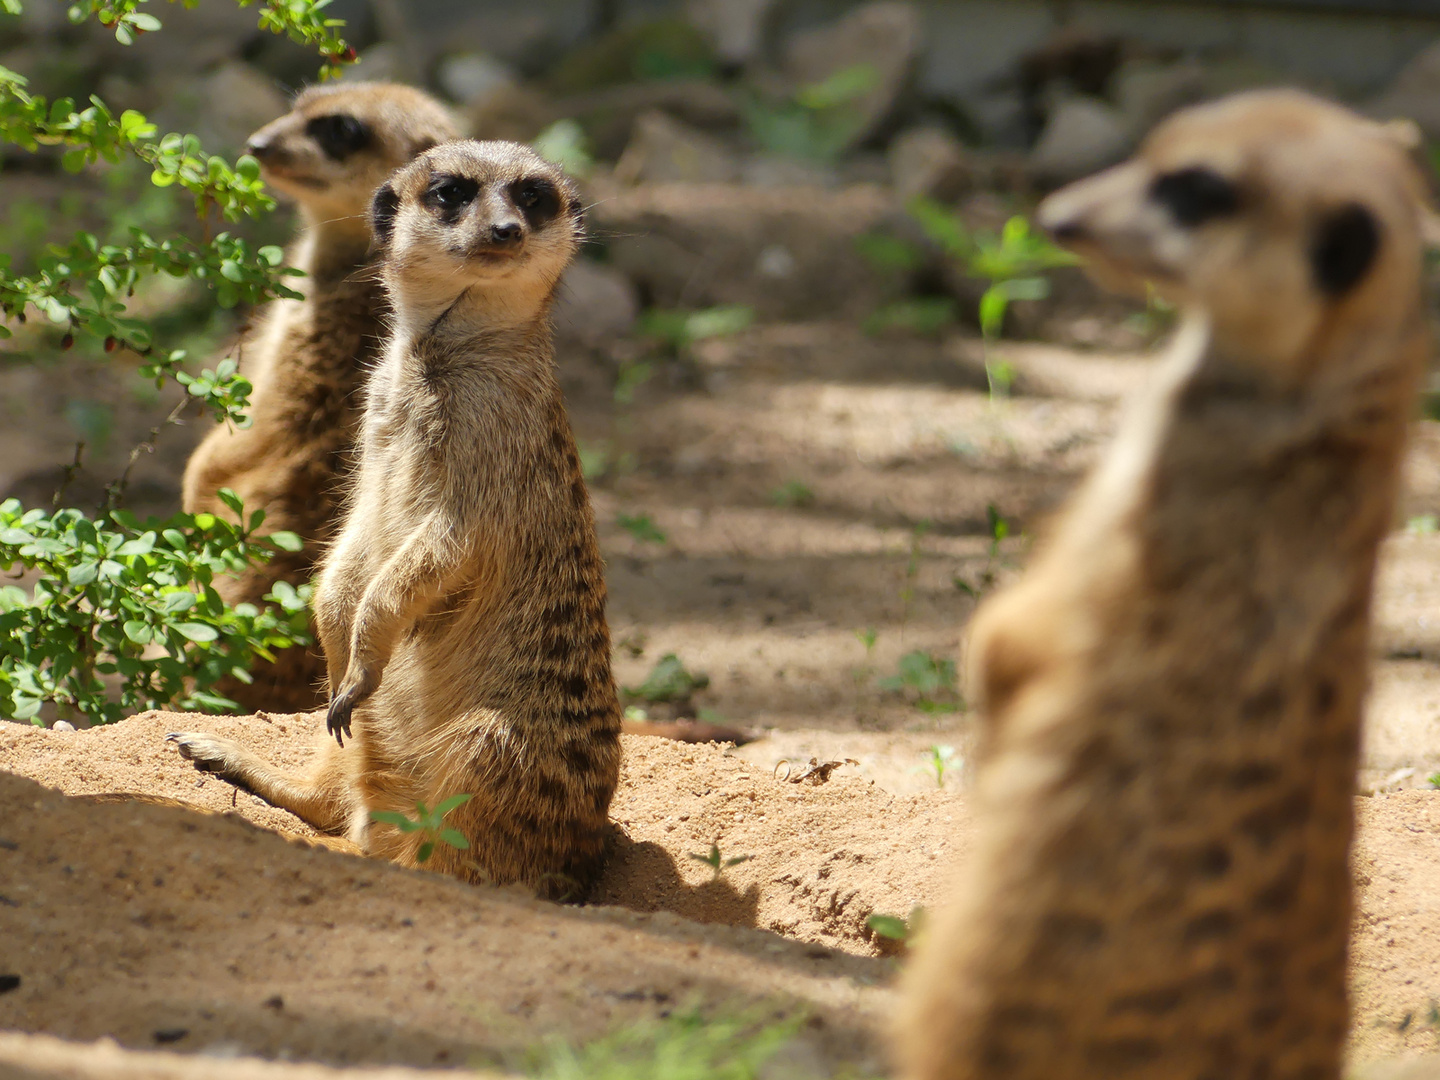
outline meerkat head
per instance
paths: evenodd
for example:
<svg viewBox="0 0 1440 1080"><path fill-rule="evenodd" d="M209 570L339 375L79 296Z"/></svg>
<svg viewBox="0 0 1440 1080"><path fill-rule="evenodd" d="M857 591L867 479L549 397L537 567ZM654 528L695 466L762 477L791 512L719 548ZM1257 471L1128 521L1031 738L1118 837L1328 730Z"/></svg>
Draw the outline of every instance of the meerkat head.
<svg viewBox="0 0 1440 1080"><path fill-rule="evenodd" d="M251 134L246 150L260 162L263 179L274 189L298 201L313 223L353 221L358 228L365 228L371 195L390 173L429 148L459 136L455 121L442 105L419 90L398 84L357 82L311 87L296 97L291 111Z"/></svg>
<svg viewBox="0 0 1440 1080"><path fill-rule="evenodd" d="M480 305L493 319L531 320L549 303L560 277L583 239L583 211L577 190L562 170L523 145L509 142L466 140L435 147L399 170L375 193L371 212L372 232L384 255L384 278L400 315L432 320L464 299L464 308Z"/></svg>
<svg viewBox="0 0 1440 1080"><path fill-rule="evenodd" d="M1081 255L1102 285L1139 294L1147 283L1165 298L1208 315L1220 339L1279 365L1298 357L1324 319L1343 306L1413 304L1420 266L1419 238L1427 215L1423 183L1408 156L1405 130L1368 121L1342 108L1295 91L1259 91L1183 111L1156 128L1132 160L1054 193L1040 206L1039 223L1060 242Z"/></svg>

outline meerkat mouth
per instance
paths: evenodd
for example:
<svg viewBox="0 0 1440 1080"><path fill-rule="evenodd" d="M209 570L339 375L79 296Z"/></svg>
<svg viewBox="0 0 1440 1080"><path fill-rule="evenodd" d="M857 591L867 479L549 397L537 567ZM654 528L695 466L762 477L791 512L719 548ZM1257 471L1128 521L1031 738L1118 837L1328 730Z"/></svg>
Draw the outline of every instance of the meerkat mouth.
<svg viewBox="0 0 1440 1080"><path fill-rule="evenodd" d="M266 183L278 187L290 185L313 191L325 190L330 186L329 182L303 173L293 172L280 166L261 164L261 176Z"/></svg>

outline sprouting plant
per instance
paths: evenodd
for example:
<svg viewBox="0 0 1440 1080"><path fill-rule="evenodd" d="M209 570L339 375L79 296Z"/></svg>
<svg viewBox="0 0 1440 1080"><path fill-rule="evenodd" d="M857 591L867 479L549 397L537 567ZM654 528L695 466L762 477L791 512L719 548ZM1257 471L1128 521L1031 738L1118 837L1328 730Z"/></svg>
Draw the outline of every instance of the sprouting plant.
<svg viewBox="0 0 1440 1080"><path fill-rule="evenodd" d="M458 850L468 850L470 845L467 838L458 830L446 826L444 819L451 812L472 799L474 795L467 793L452 796L439 803L432 811L422 802L416 802L416 817L412 818L400 811L370 811L371 821L392 825L404 833L418 832L422 834L422 842L416 853L416 862L423 864L431 857L438 842Z"/></svg>
<svg viewBox="0 0 1440 1080"><path fill-rule="evenodd" d="M649 360L641 359L628 359L620 364L613 393L614 400L617 404L626 405L633 404L636 392L652 378L655 372L655 364Z"/></svg>
<svg viewBox="0 0 1440 1080"><path fill-rule="evenodd" d="M923 765L918 767L913 771L925 771L931 773L935 778L937 787L943 787L945 774L952 766L952 762L956 754L955 748L949 745L936 744L931 746L924 752L926 759Z"/></svg>
<svg viewBox="0 0 1440 1080"><path fill-rule="evenodd" d="M668 538L664 531L658 527L650 516L646 514L636 515L619 514L617 518L617 523L637 540L643 542L662 544L666 543Z"/></svg>
<svg viewBox="0 0 1440 1080"><path fill-rule="evenodd" d="M1427 781L1432 788L1440 789L1440 772L1437 772L1430 775L1427 779Z"/></svg>
<svg viewBox="0 0 1440 1080"><path fill-rule="evenodd" d="M993 344L999 338L1007 309L1013 300L1043 300L1049 295L1049 283L1044 271L1076 263L1076 258L1033 230L1024 216L1013 216L1005 223L998 237L984 232L971 232L956 213L933 201L922 198L912 201L910 211L930 237L951 257L961 261L969 275L989 283L979 302L979 318L986 371L992 397L1007 393L1014 376L1013 366L992 354Z"/></svg>
<svg viewBox="0 0 1440 1080"><path fill-rule="evenodd" d="M590 174L595 164L585 133L579 122L572 118L565 118L556 121L535 137L532 145L540 156L558 165L571 175L582 179Z"/></svg>
<svg viewBox="0 0 1440 1080"><path fill-rule="evenodd" d="M859 63L836 71L818 82L802 87L792 94L776 96L751 95L742 102L742 112L751 136L761 148L779 154L819 163L833 162L855 138L866 119L857 104L877 83L879 74L871 63Z"/></svg>
<svg viewBox="0 0 1440 1080"><path fill-rule="evenodd" d="M718 843L714 842L708 854L690 853L690 858L710 866L713 872L713 880L719 880L724 870L748 861L752 856L744 855L723 858Z"/></svg>
<svg viewBox="0 0 1440 1080"><path fill-rule="evenodd" d="M623 692L628 696L653 703L686 701L693 693L709 686L710 682L708 675L701 673L691 673L674 653L667 653L658 660L644 682L638 687L623 687Z"/></svg>
<svg viewBox="0 0 1440 1080"><path fill-rule="evenodd" d="M855 691L855 710L858 717L862 712L866 687L875 674L873 659L873 653L878 637L877 631L872 627L853 630L855 638L865 650L865 660L863 664L852 668L851 673Z"/></svg>
<svg viewBox="0 0 1440 1080"><path fill-rule="evenodd" d="M951 297L913 297L883 305L868 317L861 326L867 334L877 334L890 330L898 330L926 337L935 337L956 321L958 303Z"/></svg>
<svg viewBox="0 0 1440 1080"><path fill-rule="evenodd" d="M917 650L903 655L898 662L897 674L878 681L880 690L901 693L910 697L914 706L926 713L950 713L959 711L958 677L954 660L938 658L929 653Z"/></svg>
<svg viewBox="0 0 1440 1080"><path fill-rule="evenodd" d="M1177 314L1176 306L1159 295L1152 284L1147 283L1145 309L1127 318L1126 325L1138 334L1148 343L1152 342L1165 332L1175 321Z"/></svg>
<svg viewBox="0 0 1440 1080"><path fill-rule="evenodd" d="M746 304L725 305L694 311L671 310L654 308L643 312L637 324L640 333L655 340L671 355L676 355L695 342L712 338L730 336L748 329L754 321L754 310Z"/></svg>
<svg viewBox="0 0 1440 1080"><path fill-rule="evenodd" d="M900 634L900 642L903 647L905 633L911 608L915 595L916 584L921 566L922 553L921 540L932 527L932 523L927 519L915 524L912 529L910 545L903 583L900 593L901 605Z"/></svg>
<svg viewBox="0 0 1440 1080"><path fill-rule="evenodd" d="M875 912L866 919L866 926L878 936L905 944L910 943L919 932L924 921L925 913L923 906L917 905L912 908L908 917L903 917Z"/></svg>
<svg viewBox="0 0 1440 1080"><path fill-rule="evenodd" d="M793 479L785 482L770 493L770 501L777 506L791 508L809 507L815 503L815 495L811 488L801 481Z"/></svg>
<svg viewBox="0 0 1440 1080"><path fill-rule="evenodd" d="M971 584L958 575L953 576L952 581L955 587L978 600L983 593L994 585L996 578L996 571L1001 562L1001 544L1011 533L1010 523L1000 513L994 504L986 504L987 528L990 538L987 548L987 560L978 585Z"/></svg>

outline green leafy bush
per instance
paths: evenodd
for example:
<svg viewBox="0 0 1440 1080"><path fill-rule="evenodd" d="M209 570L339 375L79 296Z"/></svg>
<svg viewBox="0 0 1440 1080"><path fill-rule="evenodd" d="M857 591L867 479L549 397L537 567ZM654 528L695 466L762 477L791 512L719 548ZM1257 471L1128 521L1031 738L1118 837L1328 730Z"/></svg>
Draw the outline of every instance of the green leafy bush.
<svg viewBox="0 0 1440 1080"><path fill-rule="evenodd" d="M213 711L237 707L209 690L219 679L232 674L242 678L253 656L273 659L273 650L306 641L308 586L297 590L281 582L269 597L276 606L262 611L247 603L228 609L212 586L215 577L268 559L278 550L299 550L300 539L289 533L254 536L265 515L257 510L244 528L208 514L179 514L165 520L140 522L123 509L105 512L92 520L77 510L24 510L16 498L0 503L0 569L21 568L35 576L31 593L11 584L0 588L0 718L34 721L46 701L95 722L112 722L131 712L171 705ZM223 491L222 499L243 518L243 507L232 491Z"/></svg>
<svg viewBox="0 0 1440 1080"><path fill-rule="evenodd" d="M264 611L247 604L228 609L213 586L218 575L239 573L301 543L292 533L258 536L264 511L248 514L232 491L220 494L241 525L204 513L141 521L121 506L126 484L123 476L108 487L106 505L93 515L78 509L27 509L13 498L0 503L0 568L22 570L25 584L0 587L0 718L38 721L47 702L63 714L109 723L132 711L163 706L215 710L237 707L211 690L223 676L244 679L251 660L306 640L308 587L276 586ZM160 347L152 323L131 313L127 304L145 280L161 275L199 282L221 309L299 295L285 283L300 271L283 266L283 252L210 227L215 218L233 222L273 210L255 159L242 156L233 163L206 153L195 135L160 132L144 115L131 109L116 114L99 98L49 100L29 92L24 76L0 67L0 142L29 151L59 147L61 167L70 172L118 165L148 170L153 189L184 191L205 226L203 243L179 235L156 237L129 221L110 220L105 241L88 231L22 260L30 272L17 272L11 253L0 253L0 340L36 314L55 326L66 349L80 336L103 344L106 353L125 347L142 355L141 375L202 402L217 420L244 425L251 386L230 358L194 375L183 350ZM342 23L321 14L330 0L264 0L256 9L259 27L316 48L324 59L323 78L356 57L337 32ZM146 0L77 0L67 11L75 24L96 17L123 46L162 27ZM3 14L20 15L23 0L0 0Z"/></svg>

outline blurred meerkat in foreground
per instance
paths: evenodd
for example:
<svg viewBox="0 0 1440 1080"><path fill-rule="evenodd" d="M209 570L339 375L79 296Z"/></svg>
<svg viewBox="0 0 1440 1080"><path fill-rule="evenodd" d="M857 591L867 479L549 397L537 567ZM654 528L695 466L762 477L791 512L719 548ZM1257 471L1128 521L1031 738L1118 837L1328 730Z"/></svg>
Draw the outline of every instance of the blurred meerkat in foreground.
<svg viewBox="0 0 1440 1080"><path fill-rule="evenodd" d="M1040 209L1041 225L1086 259L1101 281L1131 290L1147 280L1188 313L1170 355L1021 581L981 609L970 637L971 680L986 717L978 786L981 829L957 893L909 971L898 1052L910 1080L1338 1078L1347 1023L1346 954L1351 912L1349 850L1376 550L1392 523L1405 433L1429 344L1420 288L1424 188L1403 147L1380 126L1298 92L1251 93L1183 112L1156 129L1132 161L1052 195Z"/></svg>
<svg viewBox="0 0 1440 1080"><path fill-rule="evenodd" d="M551 898L582 896L601 871L610 801L618 778L620 721L605 613L606 592L593 515L556 375L548 314L557 283L583 235L578 193L561 171L518 143L465 141L438 146L395 174L375 195L372 220L392 309L390 340L369 384L358 472L343 527L321 570L314 607L333 688L326 725L344 749L328 740L310 776L285 776L234 743L201 734L172 735L184 755L329 832L344 829L366 850L414 866L422 835L369 824L372 810L412 812L462 793L474 796L447 819L469 839L468 852L440 844L426 866L472 880L526 883Z"/></svg>
<svg viewBox="0 0 1440 1080"><path fill-rule="evenodd" d="M253 133L246 150L260 162L266 184L298 203L304 228L287 259L307 275L291 283L305 298L271 302L244 347L244 372L253 384L250 428L215 427L190 457L183 481L183 509L232 517L215 492L229 486L243 499L247 513L264 508L266 531L290 530L305 539L303 551L282 554L236 578L218 577L214 585L227 602L260 605L278 580L300 585L309 580L325 543L332 539L342 510L342 482L354 463L354 445L360 425L362 383L382 351L386 305L372 249L368 212L375 189L396 169L426 149L458 136L452 118L438 102L411 87L382 83L349 83L308 89L297 97L291 112ZM324 667L318 646L282 650L273 664L256 660L252 685L228 678L216 690L252 709L298 712L324 704Z"/></svg>

